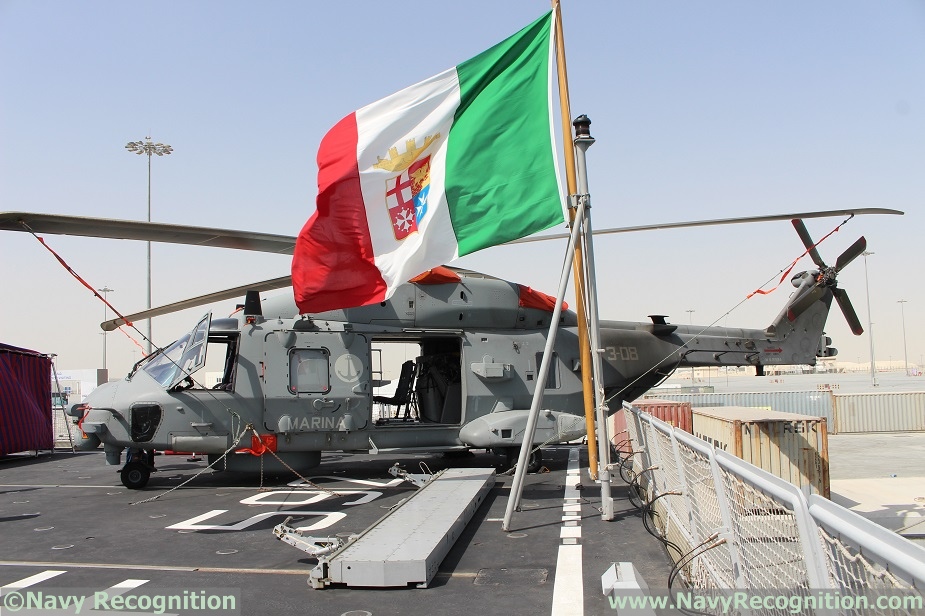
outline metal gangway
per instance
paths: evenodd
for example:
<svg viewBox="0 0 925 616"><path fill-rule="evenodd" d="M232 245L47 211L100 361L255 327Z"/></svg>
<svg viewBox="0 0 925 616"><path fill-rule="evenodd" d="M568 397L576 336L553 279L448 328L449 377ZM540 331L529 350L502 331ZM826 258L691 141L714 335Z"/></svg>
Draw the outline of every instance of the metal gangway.
<svg viewBox="0 0 925 616"><path fill-rule="evenodd" d="M449 468L432 475L411 475L393 467L392 473L420 486L419 490L393 508L364 531L347 539L306 537L285 522L274 528L274 534L281 540L318 557L318 563L310 574L309 583L315 589L334 584L343 584L349 587L406 587L411 584L425 589L438 571L439 566L476 512L495 483L495 469L463 468Z"/></svg>

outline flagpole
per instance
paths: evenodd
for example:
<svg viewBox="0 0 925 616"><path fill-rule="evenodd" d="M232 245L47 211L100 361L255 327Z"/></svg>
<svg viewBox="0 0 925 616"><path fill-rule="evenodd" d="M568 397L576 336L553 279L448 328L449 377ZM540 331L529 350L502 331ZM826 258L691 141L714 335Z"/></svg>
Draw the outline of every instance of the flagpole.
<svg viewBox="0 0 925 616"><path fill-rule="evenodd" d="M533 447L533 437L540 408L543 398L543 393L554 354L553 352L565 294L569 278L569 264L574 261L574 255L580 244L578 239L585 210L585 202L583 199L578 205L577 222L573 224L568 246L562 267L559 286L541 363L535 384L535 388L513 480L511 486L505 514L502 524L502 531L509 531L514 510L519 507L525 475L527 474L527 459Z"/></svg>
<svg viewBox="0 0 925 616"><path fill-rule="evenodd" d="M613 520L613 501L611 497L610 474L610 441L608 436L606 416L607 405L604 396L600 337L596 283L590 211L590 199L587 176L586 151L595 141L590 132L590 119L584 114L574 120L576 138L574 142L576 146L579 200L582 205L580 209L583 216L581 220L582 237L587 257L586 262L587 294L590 326L589 333L591 346L595 349L592 357L594 388L594 401L597 418L597 437L599 453L599 479L601 486L602 520Z"/></svg>
<svg viewBox="0 0 925 616"><path fill-rule="evenodd" d="M584 299L585 284L582 247L579 243L575 249L573 266L574 270L577 319L581 375L589 461L589 471L592 479L597 479L598 453L595 440L592 436L595 429L594 399L593 394L590 343ZM577 192L577 182L574 147L567 146L572 142L571 116L561 9L559 0L552 0L552 6L555 12L555 27L557 70L563 138L567 186L568 194L574 196ZM570 224L574 227L576 219L575 204L570 203L569 212Z"/></svg>

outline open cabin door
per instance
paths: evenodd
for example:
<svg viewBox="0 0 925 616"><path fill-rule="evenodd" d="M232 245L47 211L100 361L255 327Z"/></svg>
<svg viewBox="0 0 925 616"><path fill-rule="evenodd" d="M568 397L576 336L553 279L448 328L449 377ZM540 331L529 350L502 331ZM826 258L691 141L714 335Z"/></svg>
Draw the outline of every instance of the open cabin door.
<svg viewBox="0 0 925 616"><path fill-rule="evenodd" d="M369 428L371 417L371 393L370 342L365 336L347 332L315 332L281 331L268 333L265 339L264 380L264 393L265 399L264 424L268 430L281 434L327 431L352 432Z"/></svg>

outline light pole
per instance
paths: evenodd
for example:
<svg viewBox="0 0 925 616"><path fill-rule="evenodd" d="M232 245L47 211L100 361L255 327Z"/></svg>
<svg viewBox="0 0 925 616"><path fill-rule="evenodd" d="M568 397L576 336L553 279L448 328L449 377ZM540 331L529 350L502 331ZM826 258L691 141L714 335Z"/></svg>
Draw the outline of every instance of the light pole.
<svg viewBox="0 0 925 616"><path fill-rule="evenodd" d="M868 328L870 351L870 361L872 386L878 386L876 375L875 359L874 354L874 345L872 321L870 306L869 284L867 264L867 257L876 253L865 251L861 253L864 257L865 269L865 280L867 300L868 318L869 323Z"/></svg>
<svg viewBox="0 0 925 616"><path fill-rule="evenodd" d="M151 223L151 158L153 153L159 156L169 155L173 150L172 146L164 144L152 142L149 135L145 141L130 142L126 144L125 148L130 152L138 155L147 154L148 160L148 178L147 221ZM152 293L151 270L151 242L147 241L147 308L150 309L152 305L151 297ZM152 348L152 326L151 319L148 319L146 352L150 355Z"/></svg>
<svg viewBox="0 0 925 616"><path fill-rule="evenodd" d="M685 310L689 316L689 324L691 327L691 333L693 333L692 324L692 313L696 311L692 309ZM691 382L693 387L695 383L695 368L692 364L691 371Z"/></svg>
<svg viewBox="0 0 925 616"><path fill-rule="evenodd" d="M904 303L907 303L907 300L897 300L901 307L902 328L903 334L904 362L905 372L907 376L909 375L908 358L907 354L906 337L906 333L904 315Z"/></svg>
<svg viewBox="0 0 925 616"><path fill-rule="evenodd" d="M104 323L107 319L108 314L107 311L108 305L107 301L108 297L108 292L113 292L114 290L105 286L97 291L103 294L104 304ZM105 329L102 333L103 337L103 367L105 371L107 368L107 333Z"/></svg>

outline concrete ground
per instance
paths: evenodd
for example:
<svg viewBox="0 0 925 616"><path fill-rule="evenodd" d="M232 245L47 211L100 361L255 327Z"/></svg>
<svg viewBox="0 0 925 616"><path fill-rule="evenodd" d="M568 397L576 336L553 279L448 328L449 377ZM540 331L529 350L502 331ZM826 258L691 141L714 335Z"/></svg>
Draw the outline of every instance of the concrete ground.
<svg viewBox="0 0 925 616"><path fill-rule="evenodd" d="M883 526L925 545L925 433L919 432L879 433L829 435L829 450L831 497L833 501Z"/></svg>

